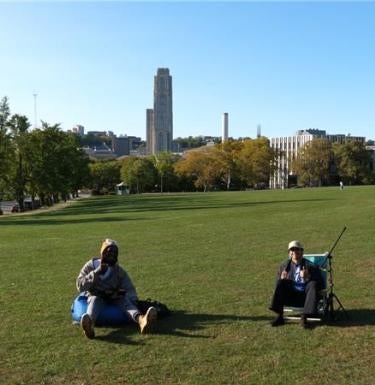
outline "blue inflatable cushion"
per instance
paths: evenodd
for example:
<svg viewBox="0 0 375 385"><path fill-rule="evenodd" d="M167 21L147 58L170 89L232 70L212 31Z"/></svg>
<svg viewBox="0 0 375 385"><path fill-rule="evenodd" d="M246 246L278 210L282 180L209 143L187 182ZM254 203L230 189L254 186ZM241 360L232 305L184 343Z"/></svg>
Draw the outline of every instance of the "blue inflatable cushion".
<svg viewBox="0 0 375 385"><path fill-rule="evenodd" d="M119 307L113 304L107 303L103 308L99 314L96 324L98 326L110 326L127 324L131 322L128 316L124 313L123 313ZM71 309L71 313L73 321L79 323L82 316L87 310L87 295L84 293L80 293L74 300Z"/></svg>

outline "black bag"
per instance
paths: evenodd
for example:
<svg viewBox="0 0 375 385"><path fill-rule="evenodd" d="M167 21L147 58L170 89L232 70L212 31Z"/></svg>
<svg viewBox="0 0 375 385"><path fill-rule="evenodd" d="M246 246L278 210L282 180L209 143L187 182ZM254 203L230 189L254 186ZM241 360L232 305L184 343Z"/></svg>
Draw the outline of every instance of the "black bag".
<svg viewBox="0 0 375 385"><path fill-rule="evenodd" d="M151 299L149 298L145 300L137 300L136 304L141 313L144 314L146 313L149 307L153 307L156 309L158 318L162 318L170 315L171 313L170 309L168 309L167 305L161 303Z"/></svg>

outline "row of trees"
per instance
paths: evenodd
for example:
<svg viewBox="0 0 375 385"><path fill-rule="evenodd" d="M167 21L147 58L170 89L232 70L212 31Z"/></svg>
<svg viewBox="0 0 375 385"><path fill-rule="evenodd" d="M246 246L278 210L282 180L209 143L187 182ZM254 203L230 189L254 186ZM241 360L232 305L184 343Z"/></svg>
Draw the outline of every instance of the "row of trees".
<svg viewBox="0 0 375 385"><path fill-rule="evenodd" d="M267 187L271 176L278 166L277 162L278 156L270 146L266 137L256 139L232 140L209 147L206 146L188 151L183 156L167 153L146 157L129 157L121 161L99 162L90 164L91 174L91 188L98 193L103 193L113 190L114 185L120 180L125 182L132 193L173 191L214 190L244 189L248 187L257 188ZM290 159L290 169L297 177L298 184L302 186L317 186L335 184L340 180L347 184L368 184L374 182L374 175L371 169L371 155L363 143L351 141L342 144L336 143L332 144L325 139L315 139L302 148L294 159Z"/></svg>
<svg viewBox="0 0 375 385"><path fill-rule="evenodd" d="M7 199L13 199L17 200L20 210L23 210L25 197L30 196L33 202L35 197L39 198L42 204L49 205L62 199L66 199L70 194L75 195L79 189L87 183L89 178L88 159L79 147L76 135L62 132L58 124L52 125L42 122L41 129L30 130L30 124L26 116L16 114L11 115L8 100L5 96L0 103L0 200Z"/></svg>
<svg viewBox="0 0 375 385"><path fill-rule="evenodd" d="M182 156L169 153L161 153L147 157L128 157L121 161L97 162L90 164L91 176L90 188L99 193L109 191L116 181L122 180L127 184L131 192L138 193L156 191L162 192L167 191L188 191L199 190L206 191L215 189L239 189L247 187L267 186L270 175L274 168L274 154L266 138L250 139L244 141L234 140L208 147L204 147L188 151Z"/></svg>

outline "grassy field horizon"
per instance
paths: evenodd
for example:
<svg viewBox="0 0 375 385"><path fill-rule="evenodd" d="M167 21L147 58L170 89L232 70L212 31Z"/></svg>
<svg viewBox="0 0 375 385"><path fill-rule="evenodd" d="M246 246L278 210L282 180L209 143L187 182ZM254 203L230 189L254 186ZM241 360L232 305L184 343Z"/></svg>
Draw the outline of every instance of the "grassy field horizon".
<svg viewBox="0 0 375 385"><path fill-rule="evenodd" d="M122 196L91 197L79 200L62 209L25 215L0 216L0 256L1 260L0 287L1 322L0 337L0 384L8 385L19 384L211 384L372 385L374 376L375 308L374 302L375 266L375 185L362 187L298 189L236 192L153 194ZM106 236L115 239L120 245L120 262L127 270L136 286L140 298L152 298L167 304L173 312L172 316L160 321L154 335L139 335L137 327L97 328L97 338L91 341L83 338L78 327L71 326L70 307L76 294L75 279L83 264L89 259L98 255L101 242ZM311 330L304 330L297 324L289 324L279 328L271 328L269 322L273 316L267 309L274 285L276 269L287 255L286 248L289 240L298 239L304 243L306 253L319 253L328 251L344 226L348 228L333 253L335 291L350 315L350 320L340 319L336 324L322 324Z"/></svg>

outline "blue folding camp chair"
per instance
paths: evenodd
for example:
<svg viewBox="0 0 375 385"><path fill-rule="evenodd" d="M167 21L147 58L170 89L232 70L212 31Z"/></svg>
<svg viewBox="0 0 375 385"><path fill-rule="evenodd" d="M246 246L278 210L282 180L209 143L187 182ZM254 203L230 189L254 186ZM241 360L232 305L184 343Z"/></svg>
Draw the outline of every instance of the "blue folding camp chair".
<svg viewBox="0 0 375 385"><path fill-rule="evenodd" d="M335 312L341 310L348 320L349 316L344 307L337 296L334 292L332 260L332 252L336 246L343 234L348 229L345 225L340 234L329 251L323 254L305 254L304 258L308 259L310 262L319 267L320 272L322 276L323 287L319 294L320 297L318 302L317 311L317 318L308 318L309 321L321 321L329 318L331 321L336 320ZM284 306L284 312L293 314L286 316L284 314L284 318L289 319L299 319L303 311L302 307ZM335 311L335 301L338 306ZM298 313L299 317L295 314Z"/></svg>
<svg viewBox="0 0 375 385"><path fill-rule="evenodd" d="M333 282L332 256L331 251L323 254L305 254L304 257L305 258L318 267L322 278L323 286L319 293L319 298L317 306L317 317L307 317L307 321L318 321L329 320L334 321L337 319L336 314L340 309L348 320L349 316L339 299L333 290L334 285ZM303 312L303 307L288 306L284 306L284 318L291 320L299 320ZM336 310L335 307L335 301L336 303Z"/></svg>

